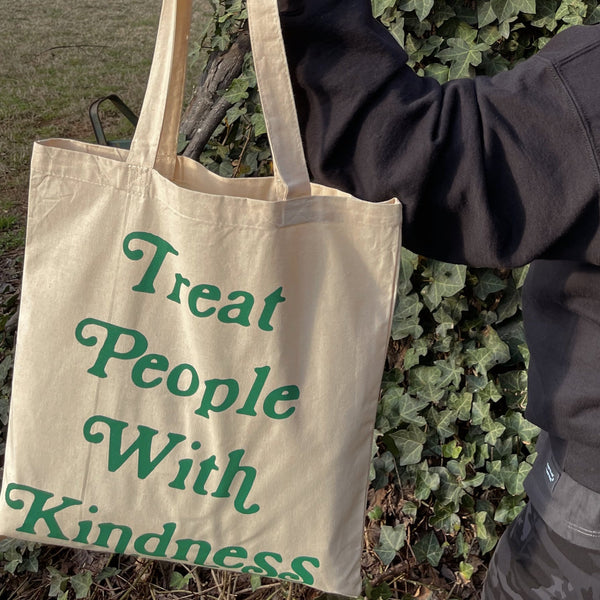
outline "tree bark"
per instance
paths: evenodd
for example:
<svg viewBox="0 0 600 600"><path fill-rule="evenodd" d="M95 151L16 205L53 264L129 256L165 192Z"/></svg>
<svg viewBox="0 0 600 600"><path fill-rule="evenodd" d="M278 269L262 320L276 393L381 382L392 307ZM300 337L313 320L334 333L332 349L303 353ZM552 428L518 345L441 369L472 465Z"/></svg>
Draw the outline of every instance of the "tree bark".
<svg viewBox="0 0 600 600"><path fill-rule="evenodd" d="M211 54L192 98L182 118L180 129L180 133L184 134L189 141L183 155L197 160L206 144L232 104L221 95L242 72L244 59L250 48L250 41L248 31L243 29L238 35L228 50Z"/></svg>

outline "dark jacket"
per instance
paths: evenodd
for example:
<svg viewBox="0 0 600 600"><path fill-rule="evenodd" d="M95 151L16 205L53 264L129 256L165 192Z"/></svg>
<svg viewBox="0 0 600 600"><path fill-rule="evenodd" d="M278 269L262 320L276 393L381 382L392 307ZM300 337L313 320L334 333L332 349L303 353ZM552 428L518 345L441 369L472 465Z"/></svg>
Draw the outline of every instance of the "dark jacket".
<svg viewBox="0 0 600 600"><path fill-rule="evenodd" d="M370 0L280 0L283 30L309 166L315 181L343 189L362 199L376 202L398 197L404 206L404 245L417 253L449 262L492 267L522 265L533 261L524 290L524 320L530 352L528 418L550 433L558 447L567 441L564 469L587 487L600 491L600 175L600 26L574 27L556 36L538 55L493 78L462 79L441 85L432 79L419 77L406 65L407 55L385 28L372 18Z"/></svg>

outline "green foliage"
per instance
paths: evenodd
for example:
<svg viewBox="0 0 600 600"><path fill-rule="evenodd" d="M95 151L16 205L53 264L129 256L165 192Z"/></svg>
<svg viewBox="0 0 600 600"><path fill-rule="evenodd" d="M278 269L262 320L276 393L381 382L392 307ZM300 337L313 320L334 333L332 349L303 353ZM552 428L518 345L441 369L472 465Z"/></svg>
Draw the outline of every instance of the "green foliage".
<svg viewBox="0 0 600 600"><path fill-rule="evenodd" d="M419 74L433 76L442 83L452 79L480 74L491 75L510 68L517 62L530 56L543 47L552 36L569 26L582 23L593 24L600 21L600 11L597 1L567 0L498 0L475 1L447 0L429 0L425 2L417 0L373 0L373 11L405 47L410 57L410 63Z"/></svg>
<svg viewBox="0 0 600 600"><path fill-rule="evenodd" d="M398 550L399 550L404 546L406 539L406 529L402 526L393 527L385 525L381 527L379 545L375 550L376 553L384 564L386 566L390 564L394 559Z"/></svg>
<svg viewBox="0 0 600 600"><path fill-rule="evenodd" d="M0 561L2 561L2 569L8 573L13 574L17 573L30 572L34 573L38 571L38 559L40 551L40 546L34 543L10 539L7 538L0 541Z"/></svg>
<svg viewBox="0 0 600 600"><path fill-rule="evenodd" d="M69 589L73 590L76 599L88 598L93 581L91 572L84 570L72 576L65 575L54 567L48 565L47 569L50 577L50 588L48 594L49 597L55 597L59 600L67 600L69 597Z"/></svg>
<svg viewBox="0 0 600 600"><path fill-rule="evenodd" d="M225 120L216 130L200 157L200 162L214 172L224 177L234 177L271 174L270 151L266 134L266 129L259 99L251 56L247 55L242 74L234 80L231 86L223 95L233 106L228 110ZM212 26L207 30L212 32L209 52L222 51L229 47L235 37L243 28L247 15L242 0L211 0L214 9Z"/></svg>
<svg viewBox="0 0 600 600"><path fill-rule="evenodd" d="M171 575L170 580L170 590L181 590L186 589L190 580L193 576L193 572L189 572L184 575L178 571L174 570Z"/></svg>

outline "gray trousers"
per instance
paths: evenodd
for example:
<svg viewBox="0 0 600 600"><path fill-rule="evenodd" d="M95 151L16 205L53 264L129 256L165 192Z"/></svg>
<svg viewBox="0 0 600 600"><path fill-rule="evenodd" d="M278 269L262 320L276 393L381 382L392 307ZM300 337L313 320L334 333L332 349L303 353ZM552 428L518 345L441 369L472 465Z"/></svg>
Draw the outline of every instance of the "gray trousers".
<svg viewBox="0 0 600 600"><path fill-rule="evenodd" d="M525 485L530 501L528 505L504 533L492 558L481 600L600 600L600 494L583 487L563 472L552 453L547 437L543 433L538 442L538 457Z"/></svg>

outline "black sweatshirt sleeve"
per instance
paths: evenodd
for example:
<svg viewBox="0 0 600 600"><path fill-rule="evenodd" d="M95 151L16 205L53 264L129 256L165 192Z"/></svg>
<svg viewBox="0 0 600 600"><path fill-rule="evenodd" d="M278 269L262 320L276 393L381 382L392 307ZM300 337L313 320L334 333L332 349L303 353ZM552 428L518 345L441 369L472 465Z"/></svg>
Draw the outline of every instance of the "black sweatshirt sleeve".
<svg viewBox="0 0 600 600"><path fill-rule="evenodd" d="M558 35L540 53L511 70L491 78L462 79L441 85L432 79L419 77L406 65L407 55L387 30L372 17L370 0L280 0L284 36L309 167L315 181L346 190L361 199L377 202L398 196L404 206L404 243L411 250L437 259L479 266L517 266L538 258L555 258L600 263L598 148L600 144L600 27L574 27Z"/></svg>

